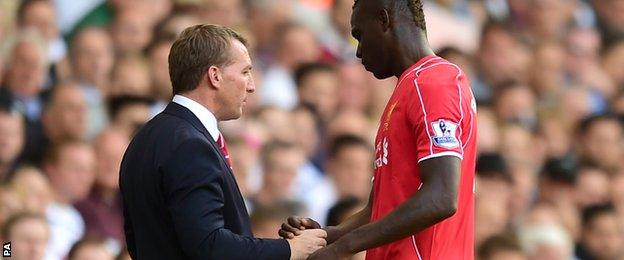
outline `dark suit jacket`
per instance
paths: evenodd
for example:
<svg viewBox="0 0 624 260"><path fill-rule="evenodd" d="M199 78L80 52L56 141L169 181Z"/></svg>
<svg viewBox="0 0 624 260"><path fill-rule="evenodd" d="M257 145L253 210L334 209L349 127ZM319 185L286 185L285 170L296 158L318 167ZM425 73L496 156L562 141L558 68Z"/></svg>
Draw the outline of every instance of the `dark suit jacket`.
<svg viewBox="0 0 624 260"><path fill-rule="evenodd" d="M282 239L260 239L254 238L251 231L249 217L235 179L222 154L207 130L190 110L176 103L171 102L164 111L148 122L136 135L131 142L124 156L120 171L120 184L123 200L124 226L128 250L133 259L289 259L290 249L287 241Z"/></svg>

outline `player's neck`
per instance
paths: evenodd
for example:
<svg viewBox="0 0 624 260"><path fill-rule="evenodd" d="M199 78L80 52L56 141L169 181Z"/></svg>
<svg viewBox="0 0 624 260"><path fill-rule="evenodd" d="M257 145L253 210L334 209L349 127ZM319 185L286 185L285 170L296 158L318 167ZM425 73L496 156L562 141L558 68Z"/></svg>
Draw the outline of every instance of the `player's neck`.
<svg viewBox="0 0 624 260"><path fill-rule="evenodd" d="M429 44L425 35L422 35L418 37L411 37L411 39L399 39L399 43L404 43L399 45L399 52L397 66L394 73L398 79L403 73L403 72L423 58L434 53Z"/></svg>

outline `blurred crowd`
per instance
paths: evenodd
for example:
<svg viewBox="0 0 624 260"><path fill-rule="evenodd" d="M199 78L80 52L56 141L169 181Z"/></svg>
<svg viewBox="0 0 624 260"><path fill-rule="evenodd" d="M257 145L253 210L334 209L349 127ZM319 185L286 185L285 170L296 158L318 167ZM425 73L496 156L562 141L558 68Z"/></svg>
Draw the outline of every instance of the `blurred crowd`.
<svg viewBox="0 0 624 260"><path fill-rule="evenodd" d="M373 167L373 140L381 113L397 79L377 80L364 70L355 56L356 42L350 35L351 0L1 0L0 5L0 241L12 243L12 259L130 259L124 251L123 220L118 184L119 162L133 134L171 100L172 94L168 73L168 53L174 39L185 27L200 23L215 23L230 26L249 38L257 93L249 97L242 119L221 123L220 128L227 140L237 181L245 198L256 237L276 237L280 224L289 215L310 216L324 225L336 225L361 208L368 201ZM469 76L478 104L478 143L476 223L476 250L479 259L624 259L624 0L424 0L429 40L437 54L459 65Z"/></svg>

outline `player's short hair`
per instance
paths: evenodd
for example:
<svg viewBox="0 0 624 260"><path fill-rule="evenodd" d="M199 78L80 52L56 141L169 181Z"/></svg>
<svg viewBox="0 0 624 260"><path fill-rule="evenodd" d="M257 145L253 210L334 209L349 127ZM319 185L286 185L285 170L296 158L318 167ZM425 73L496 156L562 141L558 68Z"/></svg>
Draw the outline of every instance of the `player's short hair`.
<svg viewBox="0 0 624 260"><path fill-rule="evenodd" d="M541 177L553 182L562 183L570 185L574 185L578 174L579 165L577 160L570 156L565 156L561 157L556 157L550 158L545 162L541 172Z"/></svg>
<svg viewBox="0 0 624 260"><path fill-rule="evenodd" d="M201 24L186 28L179 37L173 44L168 58L169 66L169 71L174 95L194 90L198 85L210 66L224 66L229 65L232 61L231 53L230 49L232 40L236 40L247 46L247 40L242 36L230 28L218 25L208 24Z"/></svg>
<svg viewBox="0 0 624 260"><path fill-rule="evenodd" d="M392 5L397 11L402 12L409 12L412 16L415 23L421 30L426 31L426 24L424 12L423 4L422 0L383 0L383 4L387 6ZM353 9L360 2L363 0L355 0L353 5Z"/></svg>

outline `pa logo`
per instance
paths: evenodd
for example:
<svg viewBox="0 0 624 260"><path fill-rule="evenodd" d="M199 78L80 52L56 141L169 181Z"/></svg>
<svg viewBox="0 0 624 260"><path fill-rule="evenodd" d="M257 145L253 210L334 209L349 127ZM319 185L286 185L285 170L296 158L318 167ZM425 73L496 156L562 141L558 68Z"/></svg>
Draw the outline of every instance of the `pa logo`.
<svg viewBox="0 0 624 260"><path fill-rule="evenodd" d="M8 242L3 244L3 257L11 257L12 253L11 252L11 242Z"/></svg>

